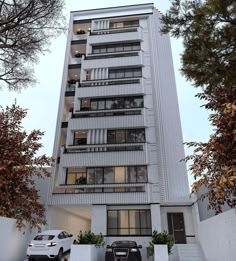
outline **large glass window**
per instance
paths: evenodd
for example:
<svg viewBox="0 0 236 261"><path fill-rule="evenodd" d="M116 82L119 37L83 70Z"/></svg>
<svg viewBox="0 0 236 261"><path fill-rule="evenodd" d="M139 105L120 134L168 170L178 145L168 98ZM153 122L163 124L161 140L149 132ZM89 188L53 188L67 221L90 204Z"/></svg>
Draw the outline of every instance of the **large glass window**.
<svg viewBox="0 0 236 261"><path fill-rule="evenodd" d="M109 72L109 79L114 79L131 78L138 78L142 77L142 68L140 67L136 68L132 68L120 69L110 69Z"/></svg>
<svg viewBox="0 0 236 261"><path fill-rule="evenodd" d="M87 100L89 99L81 99L80 104L81 102L81 111L90 110L96 111L97 110L108 110L121 109L138 108L142 108L143 106L143 97L141 96L130 96L126 97L119 97L109 98L93 99Z"/></svg>
<svg viewBox="0 0 236 261"><path fill-rule="evenodd" d="M129 129L125 130L108 130L107 133L107 143L109 144L113 144L132 143L141 143L145 142L145 129Z"/></svg>
<svg viewBox="0 0 236 261"><path fill-rule="evenodd" d="M135 183L146 183L148 179L147 178L147 166L127 166L129 167L121 166L117 166L115 167L103 167L81 168L68 168L66 176L66 184L113 184L120 183L118 184Z"/></svg>
<svg viewBox="0 0 236 261"><path fill-rule="evenodd" d="M117 44L105 45L93 46L92 49L92 53L95 54L113 53L120 52L137 51L139 51L141 49L139 41L134 43L125 43Z"/></svg>
<svg viewBox="0 0 236 261"><path fill-rule="evenodd" d="M111 29L120 28L136 27L140 26L139 25L139 20L129 20L125 21L118 21L110 22L110 27Z"/></svg>
<svg viewBox="0 0 236 261"><path fill-rule="evenodd" d="M120 210L108 210L107 213L107 234L110 235L114 236L121 235L151 235L152 231L151 224L151 220L150 209L124 209Z"/></svg>

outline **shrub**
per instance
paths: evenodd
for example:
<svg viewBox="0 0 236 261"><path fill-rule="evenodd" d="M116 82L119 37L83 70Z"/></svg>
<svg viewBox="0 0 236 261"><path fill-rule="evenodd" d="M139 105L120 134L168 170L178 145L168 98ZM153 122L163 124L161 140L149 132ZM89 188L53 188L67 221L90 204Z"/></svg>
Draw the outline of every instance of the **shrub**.
<svg viewBox="0 0 236 261"><path fill-rule="evenodd" d="M79 235L77 236L78 238L76 242L76 244L91 244L96 246L97 247L103 247L105 244L103 235L100 233L99 235L95 235L94 233L90 231L86 231L84 232L80 231Z"/></svg>
<svg viewBox="0 0 236 261"><path fill-rule="evenodd" d="M171 248L172 248L174 244L174 240L172 236L167 233L167 231L164 231L159 233L155 230L154 230L152 235L152 239L150 243L150 252L152 256L154 253L154 245L157 244L163 245L167 245L168 250L168 254L171 254Z"/></svg>

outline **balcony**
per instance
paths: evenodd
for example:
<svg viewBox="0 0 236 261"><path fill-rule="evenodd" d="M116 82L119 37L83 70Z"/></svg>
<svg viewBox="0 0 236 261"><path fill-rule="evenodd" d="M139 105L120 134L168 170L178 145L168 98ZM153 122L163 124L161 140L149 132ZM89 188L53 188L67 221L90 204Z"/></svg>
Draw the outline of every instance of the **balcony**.
<svg viewBox="0 0 236 261"><path fill-rule="evenodd" d="M70 57L69 64L69 68L73 69L75 66L76 65L80 67L81 67L82 59L82 57Z"/></svg>
<svg viewBox="0 0 236 261"><path fill-rule="evenodd" d="M143 95L144 93L144 86L141 79L135 79L135 81L136 82L127 80L129 81L124 81L112 80L97 81L83 82L82 85L79 90L78 95L79 98L95 97L114 96L119 96L121 93L126 96L127 95L136 95L138 94Z"/></svg>
<svg viewBox="0 0 236 261"><path fill-rule="evenodd" d="M73 185L61 186L57 189L57 193L53 193L49 198L49 202L54 205L63 204L72 205L76 204L80 205L85 204L125 204L128 202L131 204L138 204L142 203L143 204L150 203L150 194L149 192L150 188L150 184L146 183L142 183L138 184L108 184L86 185ZM115 189L117 190L125 188L126 192L122 191L118 192L113 192L107 193L101 192L101 188L102 190ZM141 192L132 192L132 188L136 188L140 188ZM93 189L98 191L96 192L85 192L86 189ZM68 192L70 188L71 192ZM80 191L84 189L84 192Z"/></svg>
<svg viewBox="0 0 236 261"><path fill-rule="evenodd" d="M136 84L140 83L140 78L124 78L120 79L102 79L90 80L82 81L80 87L87 87L100 86L115 85L132 84Z"/></svg>
<svg viewBox="0 0 236 261"><path fill-rule="evenodd" d="M139 55L139 51L131 51L127 52L118 52L98 54L88 54L85 59L86 60L102 59L122 57L126 57L137 56Z"/></svg>
<svg viewBox="0 0 236 261"><path fill-rule="evenodd" d="M83 42L87 40L88 36L88 33L84 33L86 34L73 34L72 37L72 41L79 41Z"/></svg>
<svg viewBox="0 0 236 261"><path fill-rule="evenodd" d="M123 109L95 111L90 111L76 112L73 116L69 121L69 129L73 130L88 129L110 128L141 127L146 126L144 118L144 108L138 109Z"/></svg>
<svg viewBox="0 0 236 261"><path fill-rule="evenodd" d="M75 149L67 147L65 150L62 146L61 150L60 161L61 166L65 167L78 166L92 166L96 167L97 166L113 166L136 165L141 165L139 164L145 165L147 164L146 153L146 144L133 144L133 146L141 146L144 150L128 151L102 151L108 148L108 144L104 145L104 146L100 145L84 146L85 151L81 151L82 146L80 146L79 153L77 148ZM98 151L89 152L88 154L88 150L92 148ZM118 144L112 146L114 147L118 147ZM130 146L126 143L126 147Z"/></svg>
<svg viewBox="0 0 236 261"><path fill-rule="evenodd" d="M64 148L64 153L80 153L101 152L105 152L124 151L140 151L144 150L144 144L142 143L127 143L123 144L96 144L80 145L78 146L74 145L70 145L66 148L62 147Z"/></svg>
<svg viewBox="0 0 236 261"><path fill-rule="evenodd" d="M60 185L57 189L57 193L63 193L67 194L76 193L101 193L99 192L107 193L111 193L132 192L145 192L145 186L147 183L115 183L111 184L85 184L81 185L77 184L73 184L67 185L69 184L64 184Z"/></svg>
<svg viewBox="0 0 236 261"><path fill-rule="evenodd" d="M132 56L126 56L118 57L114 56L114 57L108 59L104 57L100 59L89 59L82 60L82 63L83 69L89 69L102 68L121 67L135 66L142 65L143 63L143 55L142 51L138 51L140 52L135 52L135 56L131 55Z"/></svg>
<svg viewBox="0 0 236 261"><path fill-rule="evenodd" d="M92 44L90 45L97 44L115 42L137 41L141 41L143 40L142 31L140 27L128 27L126 28L117 28L101 30L96 30L92 31L89 37L87 38L88 44Z"/></svg>

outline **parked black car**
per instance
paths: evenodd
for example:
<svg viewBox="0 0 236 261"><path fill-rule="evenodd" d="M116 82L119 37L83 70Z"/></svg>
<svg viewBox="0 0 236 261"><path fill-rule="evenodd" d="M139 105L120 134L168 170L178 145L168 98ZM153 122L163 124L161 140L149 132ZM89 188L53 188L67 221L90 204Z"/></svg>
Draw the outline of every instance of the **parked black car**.
<svg viewBox="0 0 236 261"><path fill-rule="evenodd" d="M137 246L137 243L134 241L114 241L111 246L109 245L107 245L107 247L105 257L105 261L142 261L141 254L139 249L143 247L141 245Z"/></svg>

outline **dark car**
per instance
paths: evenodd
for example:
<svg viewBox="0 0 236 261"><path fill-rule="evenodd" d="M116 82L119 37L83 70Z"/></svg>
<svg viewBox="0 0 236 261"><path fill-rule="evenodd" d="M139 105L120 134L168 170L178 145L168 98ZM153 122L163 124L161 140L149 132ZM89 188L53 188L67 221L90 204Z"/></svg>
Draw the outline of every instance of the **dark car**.
<svg viewBox="0 0 236 261"><path fill-rule="evenodd" d="M141 245L137 246L137 243L134 241L114 241L111 246L109 245L107 245L107 247L105 257L105 261L142 261L141 254L139 249L143 247Z"/></svg>

